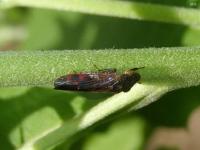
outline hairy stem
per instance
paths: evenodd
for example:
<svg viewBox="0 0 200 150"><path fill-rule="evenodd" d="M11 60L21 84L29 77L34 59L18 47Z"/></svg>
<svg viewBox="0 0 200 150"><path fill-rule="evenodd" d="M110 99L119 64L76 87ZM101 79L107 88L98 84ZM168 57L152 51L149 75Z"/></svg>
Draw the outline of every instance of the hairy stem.
<svg viewBox="0 0 200 150"><path fill-rule="evenodd" d="M0 87L17 86L53 86L53 81L60 76L68 73L84 71L97 71L95 65L99 67L99 69L112 68L116 68L120 74L127 69L138 67L146 67L139 70L141 74L142 78L141 82L149 84L156 84L172 86L175 88L178 87L187 87L192 86L199 85L200 81L200 48L151 48L147 49L138 49L104 50L84 50L78 51L74 50L58 51L45 51L23 52L0 52L0 64L1 68L0 73Z"/></svg>

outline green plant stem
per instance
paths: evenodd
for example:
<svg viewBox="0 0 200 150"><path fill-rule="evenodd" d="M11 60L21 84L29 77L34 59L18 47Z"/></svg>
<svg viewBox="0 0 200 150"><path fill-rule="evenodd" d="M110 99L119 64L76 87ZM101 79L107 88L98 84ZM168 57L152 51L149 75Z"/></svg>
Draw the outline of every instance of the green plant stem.
<svg viewBox="0 0 200 150"><path fill-rule="evenodd" d="M137 2L120 1L102 0L84 0L86 1L80 0L50 0L52 1L46 0L2 0L1 4L3 8L7 6L7 7L12 6L23 6L27 7L46 8L50 9L63 10L77 12L92 14L109 16L133 19L145 20L170 23L181 24L190 26L198 28L200 24L200 11L196 9L179 7L161 5Z"/></svg>
<svg viewBox="0 0 200 150"><path fill-rule="evenodd" d="M58 51L43 51L21 52L0 52L0 64L1 68L0 73L0 87L17 86L53 86L53 81L60 76L68 73L84 71L97 71L95 64L99 69L112 68L116 68L120 74L121 73L128 69L136 67L146 67L143 69L141 69L137 72L140 72L142 77L141 83L166 85L175 87L187 87L197 85L199 85L200 81L200 48L160 48L138 49L104 50L82 50L78 51L74 50Z"/></svg>

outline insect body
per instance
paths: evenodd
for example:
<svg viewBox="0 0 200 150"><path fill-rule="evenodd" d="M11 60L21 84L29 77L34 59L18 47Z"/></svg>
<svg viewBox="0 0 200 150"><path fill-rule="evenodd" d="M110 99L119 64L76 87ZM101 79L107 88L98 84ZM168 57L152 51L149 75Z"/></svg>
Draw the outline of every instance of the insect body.
<svg viewBox="0 0 200 150"><path fill-rule="evenodd" d="M119 92L123 91L125 92L129 91L134 84L138 81L140 80L140 75L136 72L135 71L140 68L136 68L125 71L122 75L118 74L117 73L116 69L108 69L100 70L97 72L85 72L73 74L69 74L64 76L62 76L55 80L54 84L55 88L55 89L64 90L84 91L92 91L111 92Z"/></svg>

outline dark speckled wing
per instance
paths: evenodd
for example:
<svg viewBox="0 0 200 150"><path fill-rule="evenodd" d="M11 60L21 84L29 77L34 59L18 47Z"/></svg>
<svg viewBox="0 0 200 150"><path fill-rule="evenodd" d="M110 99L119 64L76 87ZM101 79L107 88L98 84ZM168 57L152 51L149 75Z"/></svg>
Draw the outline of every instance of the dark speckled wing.
<svg viewBox="0 0 200 150"><path fill-rule="evenodd" d="M87 73L89 74L83 73L85 74L72 74L60 77L54 83L55 89L65 90L69 90L88 91L108 91L117 92L119 87L118 85L119 81L117 79L116 73Z"/></svg>

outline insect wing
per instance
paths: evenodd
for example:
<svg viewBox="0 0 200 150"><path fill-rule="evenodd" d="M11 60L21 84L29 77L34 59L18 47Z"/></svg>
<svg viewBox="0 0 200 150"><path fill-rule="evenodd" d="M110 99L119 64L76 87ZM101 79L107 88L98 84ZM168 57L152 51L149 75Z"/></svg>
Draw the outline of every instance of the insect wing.
<svg viewBox="0 0 200 150"><path fill-rule="evenodd" d="M78 87L79 85L79 90L88 91L106 91L110 90L110 86L111 88L114 83L115 85L116 80L109 74L104 74L101 73L97 74L91 74L87 75L89 76L88 80L84 80L80 81Z"/></svg>
<svg viewBox="0 0 200 150"><path fill-rule="evenodd" d="M67 76L62 76L58 78L54 81L54 85L55 89L64 90L75 90L77 86L77 82L74 82L70 80L68 80L69 75L65 75Z"/></svg>
<svg viewBox="0 0 200 150"><path fill-rule="evenodd" d="M106 91L117 92L121 90L121 85L119 79L119 77L116 72L116 69L110 68L112 69L106 69L100 70L97 72L90 73L86 72L84 72L77 74L70 74L63 76L59 77L61 78L56 79L54 83L55 89L65 90L69 90L88 91L99 91L103 92Z"/></svg>

